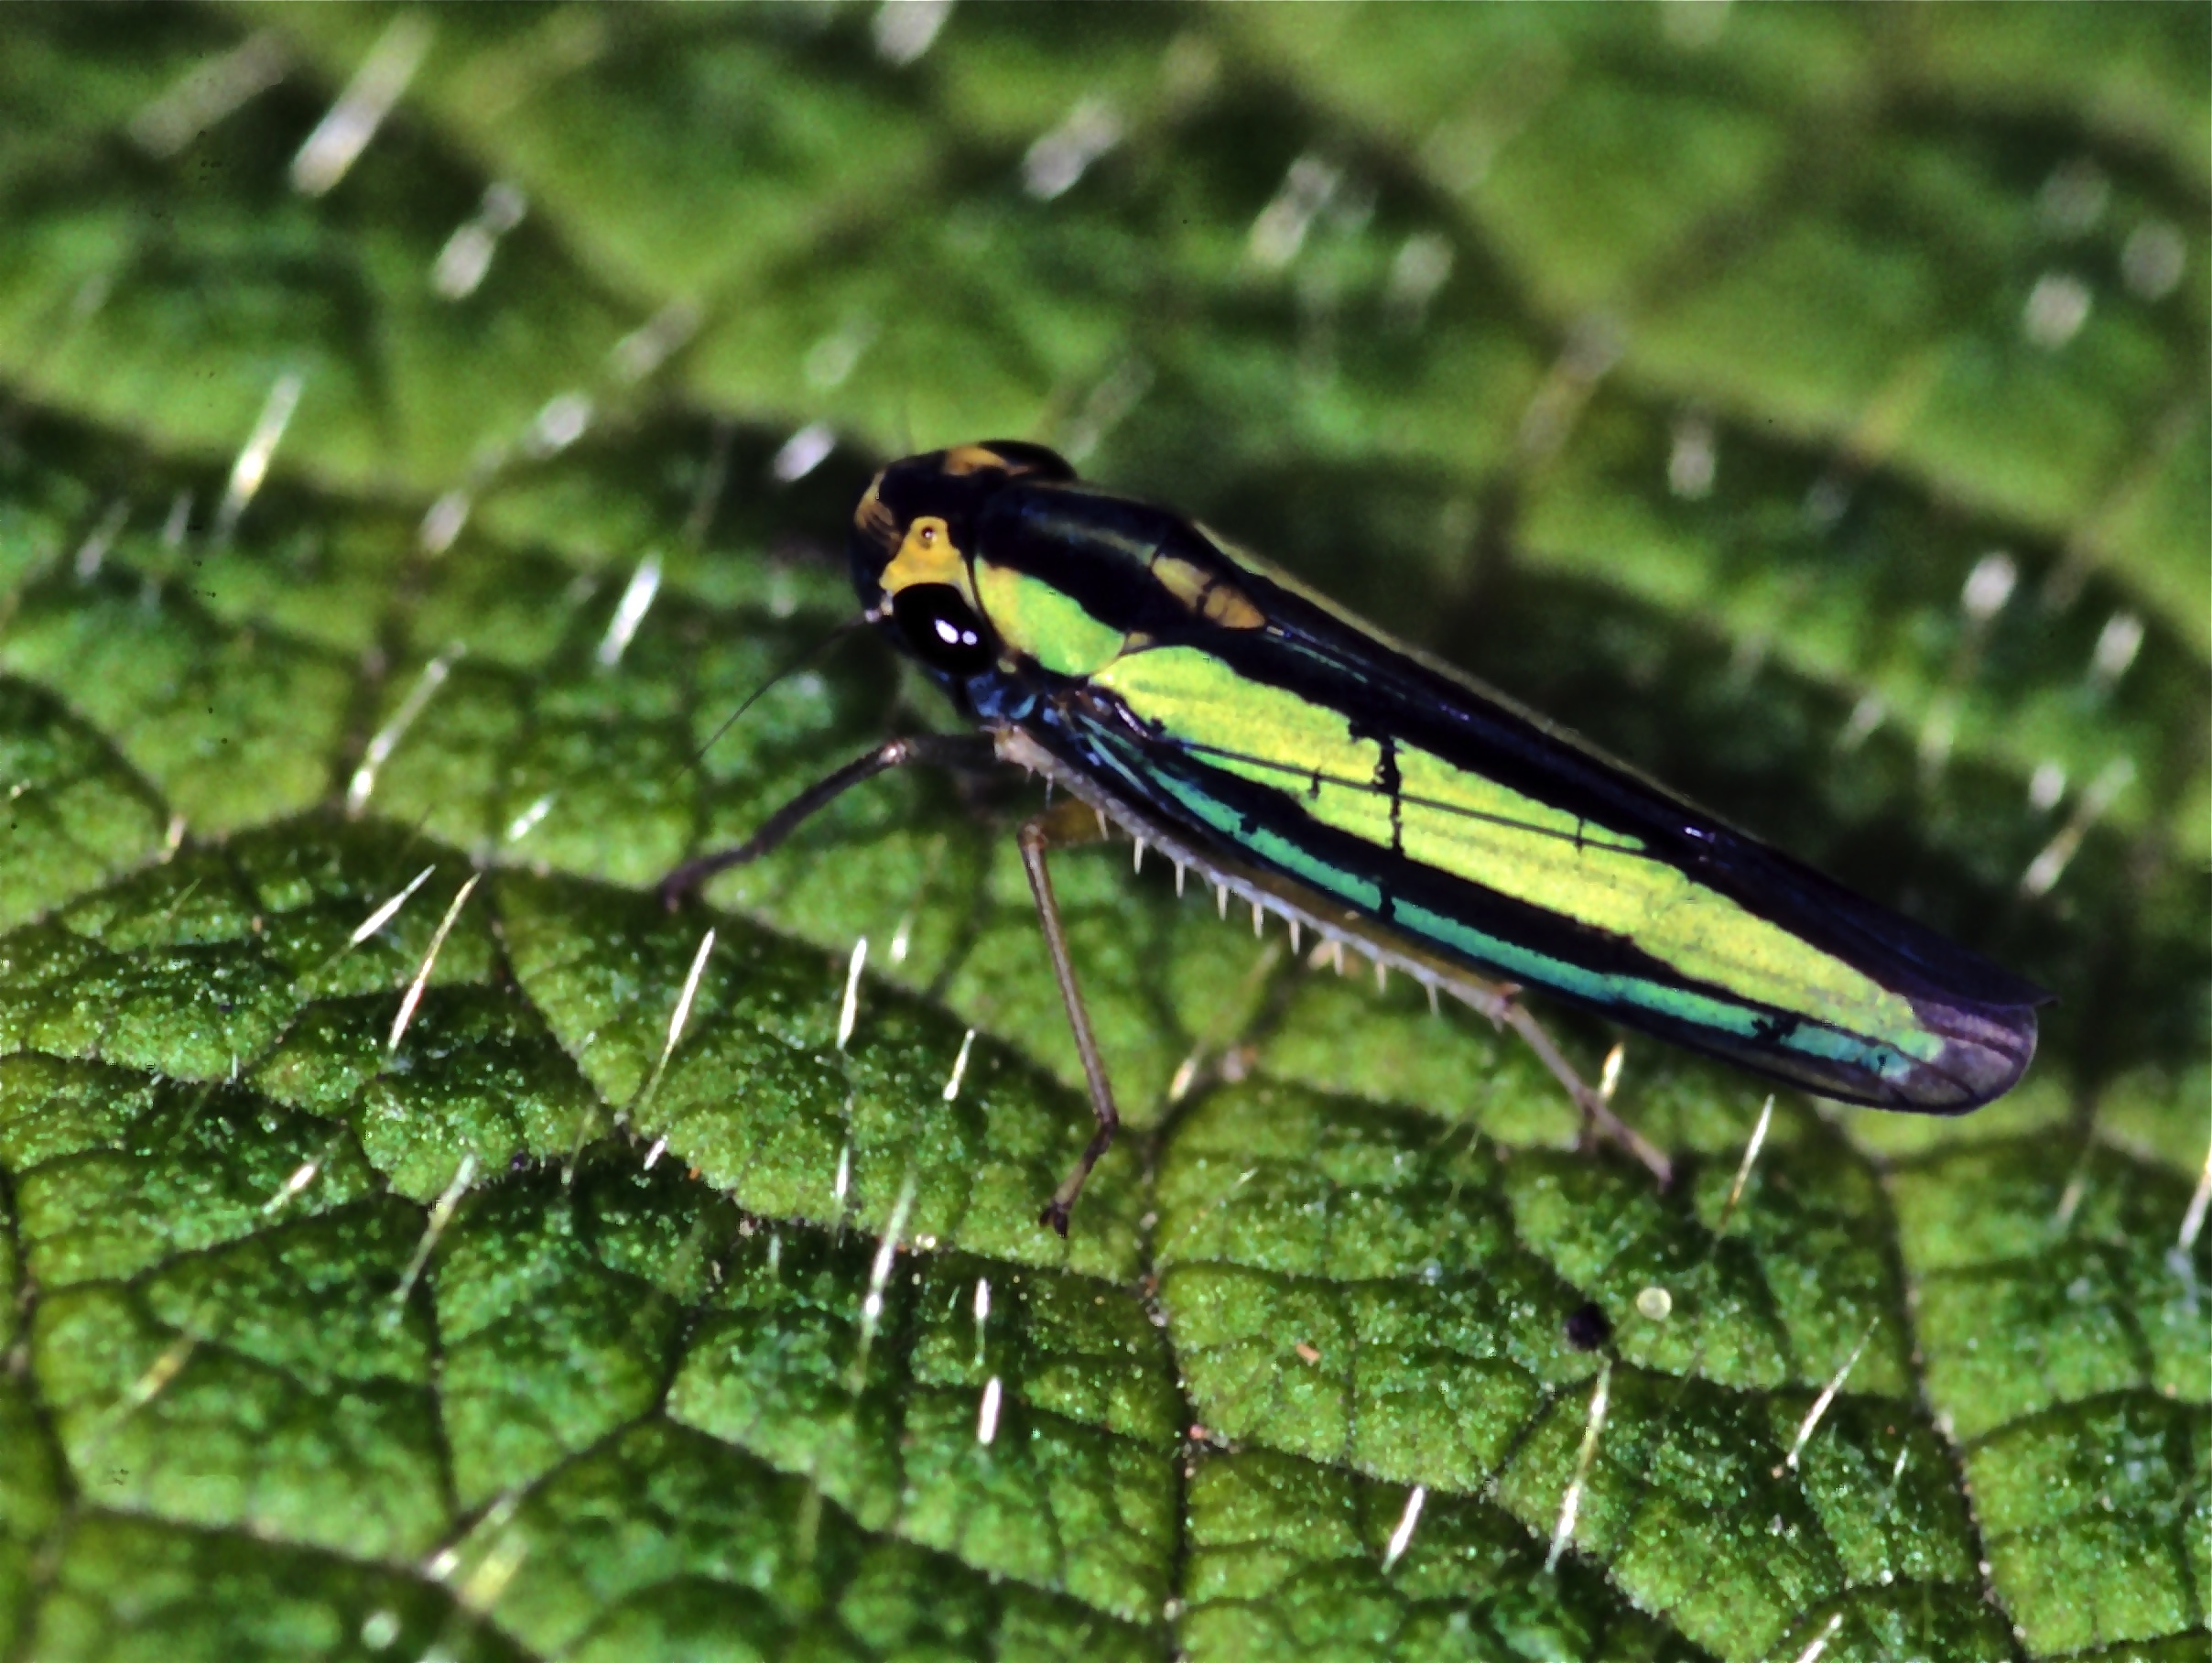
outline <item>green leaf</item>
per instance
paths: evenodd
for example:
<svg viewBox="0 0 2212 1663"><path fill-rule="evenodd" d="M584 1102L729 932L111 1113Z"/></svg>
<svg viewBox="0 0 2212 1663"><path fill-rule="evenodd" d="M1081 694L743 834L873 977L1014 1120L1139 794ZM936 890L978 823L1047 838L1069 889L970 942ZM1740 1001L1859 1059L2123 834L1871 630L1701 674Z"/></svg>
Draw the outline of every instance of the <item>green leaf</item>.
<svg viewBox="0 0 2212 1663"><path fill-rule="evenodd" d="M2200 9L986 8L18 10L0 65L0 1646L20 1658L306 1656L2176 1659L2206 1656L2212 1523L2212 1234L2207 1232L2208 814L2212 47ZM839 639L732 712L852 614L838 549L855 494L884 455L994 433L1053 441L1111 485L1177 504L1726 814L2045 982L2061 996L2025 1086L1957 1121L1816 1106L1639 1038L1621 1051L1615 1104L1680 1161L1667 1190L1615 1153L1578 1151L1571 1105L1512 1037L1296 954L1113 845L1059 857L1055 883L1128 1125L1060 1239L1036 1212L1090 1132L1080 1072L1012 844L1026 787L885 777L675 913L656 881L886 735L952 719L871 641ZM1615 1035L1545 1013L1593 1073Z"/></svg>

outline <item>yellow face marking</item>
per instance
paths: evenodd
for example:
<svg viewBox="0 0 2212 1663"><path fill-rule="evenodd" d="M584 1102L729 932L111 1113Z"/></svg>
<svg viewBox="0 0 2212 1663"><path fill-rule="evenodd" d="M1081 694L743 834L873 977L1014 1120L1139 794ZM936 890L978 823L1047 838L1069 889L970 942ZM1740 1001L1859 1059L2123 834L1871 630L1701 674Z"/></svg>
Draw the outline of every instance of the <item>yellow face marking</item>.
<svg viewBox="0 0 2212 1663"><path fill-rule="evenodd" d="M951 584L972 604L974 599L964 558L954 543L944 519L929 516L916 517L909 526L895 558L886 566L880 579L888 596L916 584Z"/></svg>
<svg viewBox="0 0 2212 1663"><path fill-rule="evenodd" d="M1265 617L1239 589L1189 561L1172 556L1155 556L1150 562L1151 574L1183 604L1198 615L1224 628L1244 629L1263 627Z"/></svg>

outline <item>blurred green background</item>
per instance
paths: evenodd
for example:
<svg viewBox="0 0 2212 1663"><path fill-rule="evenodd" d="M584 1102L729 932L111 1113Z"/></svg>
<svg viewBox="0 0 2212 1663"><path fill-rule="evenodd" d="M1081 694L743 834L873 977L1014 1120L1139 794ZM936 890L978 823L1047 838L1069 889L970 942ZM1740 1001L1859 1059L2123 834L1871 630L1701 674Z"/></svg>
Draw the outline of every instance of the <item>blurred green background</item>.
<svg viewBox="0 0 2212 1663"><path fill-rule="evenodd" d="M10 1657L1228 1657L2204 1658L2212 1537L2208 953L2212 614L2212 12L2202 6L957 6L12 8L0 33L0 1644ZM1781 1102L1740 1187L1765 1092L1744 1077L1632 1041L1617 1103L1686 1165L1665 1195L1617 1158L1577 1156L1568 1108L1529 1058L1463 1017L1315 971L1109 848L1058 863L1079 960L1132 1125L1061 1244L1034 1223L1088 1116L1010 837L1024 789L886 779L673 918L651 883L875 738L949 714L869 643L792 675L692 765L743 696L850 612L841 527L872 466L905 451L1001 435L1055 443L1096 479L1178 505L1737 821L2052 986L2060 996L2027 1086L1957 1123ZM1614 1036L1561 1019L1589 1068Z"/></svg>

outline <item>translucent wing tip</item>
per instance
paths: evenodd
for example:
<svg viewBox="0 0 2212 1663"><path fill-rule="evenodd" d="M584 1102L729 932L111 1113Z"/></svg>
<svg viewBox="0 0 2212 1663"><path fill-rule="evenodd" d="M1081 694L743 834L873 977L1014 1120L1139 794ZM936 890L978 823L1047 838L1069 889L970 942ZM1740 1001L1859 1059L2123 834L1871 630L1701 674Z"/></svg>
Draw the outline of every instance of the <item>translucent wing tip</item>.
<svg viewBox="0 0 2212 1663"><path fill-rule="evenodd" d="M2005 1094L2019 1081L2035 1055L2039 1022L2034 1006L1965 1006L1916 1001L1916 1009L1926 1028L1945 1040L1943 1049L1899 1085L1897 1107L1926 1113L1958 1114L1973 1110Z"/></svg>

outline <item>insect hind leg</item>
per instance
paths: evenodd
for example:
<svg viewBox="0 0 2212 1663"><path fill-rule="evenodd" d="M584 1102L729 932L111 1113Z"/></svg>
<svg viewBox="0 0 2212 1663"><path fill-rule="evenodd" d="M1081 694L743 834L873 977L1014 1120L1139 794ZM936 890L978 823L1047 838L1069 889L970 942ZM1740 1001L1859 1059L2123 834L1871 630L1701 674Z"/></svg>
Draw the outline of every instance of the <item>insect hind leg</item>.
<svg viewBox="0 0 2212 1663"><path fill-rule="evenodd" d="M1584 1081L1560 1051L1536 1016L1518 997L1518 989L1508 985L1490 990L1492 1005L1478 1007L1501 1025L1511 1027L1568 1092L1583 1114L1586 1138L1593 1134L1610 1139L1653 1173L1663 1187L1672 1184L1674 1168L1664 1153L1614 1114L1605 1097Z"/></svg>
<svg viewBox="0 0 2212 1663"><path fill-rule="evenodd" d="M1064 1005L1081 1060L1097 1126L1079 1159L1040 1213L1040 1221L1066 1237L1072 1206L1094 1167L1111 1147L1121 1125L1111 1086L1078 984L1063 923L1051 884L1046 860L1047 850L1098 841L1103 826L1090 805L1072 798L1022 825L1017 841Z"/></svg>

